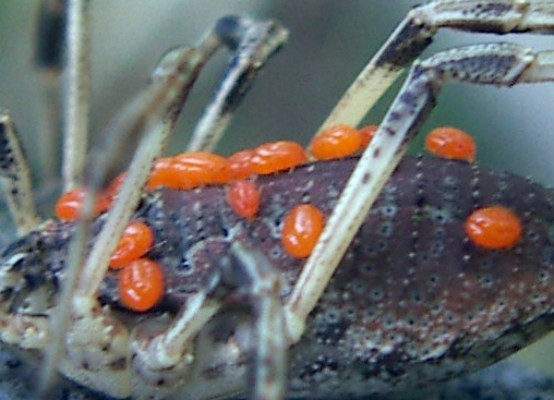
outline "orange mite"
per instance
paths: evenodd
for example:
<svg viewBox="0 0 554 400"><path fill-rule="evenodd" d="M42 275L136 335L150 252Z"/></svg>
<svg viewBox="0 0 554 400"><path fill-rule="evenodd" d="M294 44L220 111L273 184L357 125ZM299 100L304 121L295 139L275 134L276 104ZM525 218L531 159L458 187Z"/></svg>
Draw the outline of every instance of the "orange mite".
<svg viewBox="0 0 554 400"><path fill-rule="evenodd" d="M251 160L253 154L253 150L242 150L231 155L228 159L229 166L231 173L232 178L237 180L244 179L248 178L255 174L252 167Z"/></svg>
<svg viewBox="0 0 554 400"><path fill-rule="evenodd" d="M290 169L307 162L308 158L306 152L302 146L297 143L288 141L279 141L265 144L260 146L253 150L251 161L252 169L256 174L265 175L276 172Z"/></svg>
<svg viewBox="0 0 554 400"><path fill-rule="evenodd" d="M109 184L104 192L104 195L113 201L116 196L117 196L121 189L125 180L127 174L125 173L121 173L115 178Z"/></svg>
<svg viewBox="0 0 554 400"><path fill-rule="evenodd" d="M119 276L119 291L120 299L123 305L132 310L139 312L147 311L152 308L160 301L164 294L165 290L165 282L164 273L161 266L156 262L146 258L142 258L134 261L122 269Z"/></svg>
<svg viewBox="0 0 554 400"><path fill-rule="evenodd" d="M197 170L200 177L206 176L206 178L198 178L204 182L201 184L221 184L229 182L231 178L231 172L229 166L228 160L224 157L212 153L202 152L194 152L190 153L184 153L174 157L174 162L190 167L191 175L195 175Z"/></svg>
<svg viewBox="0 0 554 400"><path fill-rule="evenodd" d="M287 215L284 221L283 229L281 238L284 249L290 255L297 258L304 258L309 256L313 250L323 229L325 221L325 217L322 211L316 207L310 204L304 204L296 207Z"/></svg>
<svg viewBox="0 0 554 400"><path fill-rule="evenodd" d="M261 199L261 193L254 183L247 181L239 181L232 183L227 192L227 201L236 214L244 218L253 218L259 211Z"/></svg>
<svg viewBox="0 0 554 400"><path fill-rule="evenodd" d="M180 179L179 170L173 166L174 162L172 157L167 157L156 160L148 181L147 186L150 189L155 189L161 187L167 187L175 189L179 189Z"/></svg>
<svg viewBox="0 0 554 400"><path fill-rule="evenodd" d="M475 161L476 155L476 144L472 137L466 133L458 129L449 127L441 127L430 132L426 139L426 150L439 157L450 159L463 160L471 162Z"/></svg>
<svg viewBox="0 0 554 400"><path fill-rule="evenodd" d="M79 219L87 193L85 189L77 189L75 190L69 191L61 195L56 204L55 209L55 215L61 220L69 222ZM105 196L99 194L96 204L94 212L95 217L108 210L111 204L111 200Z"/></svg>
<svg viewBox="0 0 554 400"><path fill-rule="evenodd" d="M123 267L147 253L151 248L154 240L154 236L151 228L142 222L138 221L132 221L125 229L117 248L112 256L110 260L110 267L116 269Z"/></svg>
<svg viewBox="0 0 554 400"><path fill-rule="evenodd" d="M311 152L314 157L319 160L330 160L344 158L357 152L362 147L362 138L360 132L356 129L347 125L338 125L324 131L313 140L311 147Z"/></svg>
<svg viewBox="0 0 554 400"><path fill-rule="evenodd" d="M466 221L465 226L466 233L472 242L478 246L489 249L508 249L516 245L521 238L522 234L522 224L519 218L510 210L504 207L496 206L475 210Z"/></svg>
<svg viewBox="0 0 554 400"><path fill-rule="evenodd" d="M368 147L376 133L379 127L378 125L368 125L358 130L360 131L359 132L361 137L361 149L364 149Z"/></svg>
<svg viewBox="0 0 554 400"><path fill-rule="evenodd" d="M173 157L158 159L155 164L148 183L148 189L154 189L163 186L177 190L187 190L208 184L221 183L227 183L231 178L231 173L227 160L223 157L210 153L196 152L198 153L186 153Z"/></svg>

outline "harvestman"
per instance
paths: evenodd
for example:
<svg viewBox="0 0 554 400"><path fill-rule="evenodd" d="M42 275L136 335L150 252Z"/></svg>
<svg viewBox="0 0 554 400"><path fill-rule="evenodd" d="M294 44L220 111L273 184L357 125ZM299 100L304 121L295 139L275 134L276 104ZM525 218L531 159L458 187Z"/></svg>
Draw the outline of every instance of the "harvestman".
<svg viewBox="0 0 554 400"><path fill-rule="evenodd" d="M126 397L141 383L129 378L129 370L89 372L72 363L62 350L65 344L69 353L77 353L109 341L112 349L106 354L95 354L107 365L127 356L131 347L144 375L185 374L195 355L188 350L193 339L207 322L223 305L201 292L195 294L173 323L162 333L145 339L130 337L124 327L99 305L97 294L108 267L108 260L139 201L154 160L160 156L191 86L204 64L218 48L228 46L234 54L216 95L194 133L189 150L211 150L228 123L232 113L256 72L286 40L287 32L277 24L230 17L222 19L211 33L195 48L178 48L166 53L152 75L150 85L129 104L108 127L105 144L91 153L92 172L84 173L88 110L88 2L84 0L69 1L67 34L69 79L65 119L64 190L79 187L85 182L90 194L70 248L67 275L56 314L52 319L19 315L7 316L2 339L26 348L42 349L48 344L44 374L45 388L54 370L59 370L70 378L116 397ZM279 399L285 397L286 349L301 338L308 314L314 309L347 247L384 184L404 154L408 144L433 107L441 86L451 81L501 86L554 80L554 51L536 52L515 44L501 43L469 46L439 53L427 59L415 62L403 87L387 113L372 143L361 158L328 222L315 250L306 263L291 295L283 306L279 294L278 274L263 254L245 244L236 243L231 246L232 255L238 262L240 273L248 277L250 285L246 290L253 304L256 335L253 399ZM320 130L338 124L357 125L375 102L399 75L430 43L435 32L442 27L475 32L512 33L519 32L554 34L554 1L510 1L444 0L430 2L411 11L343 97ZM1 119L3 136L1 158L2 173L7 182L6 197L21 236L39 226L32 199L28 169L8 113L4 112ZM94 196L105 184L121 148L131 142L136 146L125 183L89 253L85 251L89 241Z"/></svg>

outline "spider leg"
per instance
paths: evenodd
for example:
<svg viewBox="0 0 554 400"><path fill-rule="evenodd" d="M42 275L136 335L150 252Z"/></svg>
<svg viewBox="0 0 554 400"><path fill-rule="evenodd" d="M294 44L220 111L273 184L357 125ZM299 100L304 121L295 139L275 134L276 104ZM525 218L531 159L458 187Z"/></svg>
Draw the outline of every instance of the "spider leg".
<svg viewBox="0 0 554 400"><path fill-rule="evenodd" d="M63 117L64 129L63 163L62 172L65 192L82 186L83 175L87 145L89 122L89 103L91 87L90 76L90 55L91 51L90 40L90 0L69 0L67 6L67 65L68 77L63 109L66 113Z"/></svg>
<svg viewBox="0 0 554 400"><path fill-rule="evenodd" d="M127 359L129 355L125 345L128 341L126 330L104 310L100 309L96 296L107 269L110 256L139 201L155 159L159 157L169 134L173 131L175 123L192 85L204 64L225 41L216 31L211 31L195 49L178 48L171 51L163 57L151 77L151 84L141 93L112 121L104 135L105 141L91 153L91 170L85 177L88 195L83 208L81 220L78 224L69 249L67 273L59 303L50 328L51 341L43 370L43 387L47 387L51 379L51 374L61 357L61 367L66 375L95 387L94 381L103 381L105 385L102 389L109 393L124 393L129 390L125 383L118 385L116 375L95 379L97 375L107 372L90 372L88 359L103 360L107 364L117 362L114 358L118 355L123 359ZM85 260L86 245L90 238L90 229L96 193L106 184L115 161L136 147L126 178L115 202L108 214L104 224ZM198 297L199 307L192 316L192 307L176 328L185 342L217 311L219 304L208 304ZM114 345L109 355L94 355L111 334ZM69 343L75 354L70 361L61 356L63 343ZM96 331L111 332L96 338L87 337L86 332ZM67 331L70 316L74 322ZM86 18L85 10L81 8L82 17Z"/></svg>
<svg viewBox="0 0 554 400"><path fill-rule="evenodd" d="M540 0L524 0L520 1L506 0L485 1L481 0L434 0L412 9L350 86L319 129L318 133L330 127L342 124L357 126L382 95L398 77L428 46L439 29L445 28L473 32L504 34L522 32L549 34L554 33L554 7L551 3Z"/></svg>
<svg viewBox="0 0 554 400"><path fill-rule="evenodd" d="M40 167L42 179L54 176L53 168L55 157L56 133L59 122L58 114L59 104L57 100L61 63L62 41L60 35L64 24L65 16L64 8L60 1L53 0L41 3L39 21L38 37L35 63L41 72L47 103L45 130L39 137L40 142L39 149L41 153L39 158L45 163ZM2 110L0 114L0 132L2 147L0 151L0 173L5 179L5 197L20 235L27 233L38 226L40 220L35 209L30 170L21 143L10 115L8 111Z"/></svg>
<svg viewBox="0 0 554 400"><path fill-rule="evenodd" d="M249 89L254 78L272 55L279 50L288 37L288 32L283 27L272 21L259 22L244 18L230 17L220 19L215 29L217 36L235 51L212 99L197 124L188 147L186 151L212 151L221 137L239 103Z"/></svg>
<svg viewBox="0 0 554 400"><path fill-rule="evenodd" d="M43 367L43 387L48 388L61 353L62 344L69 340L79 343L77 332L81 329L86 332L94 328L95 323L100 331L115 330L114 336L125 336L124 330L103 311L98 309L96 294L107 268L109 258L130 217L138 202L152 165L161 152L165 141L178 114L169 111L181 107L184 101L183 90L188 89L197 74L201 58L198 51L178 47L163 58L154 74L152 83L122 113L113 123L106 137L111 139L112 146L108 147L109 142L105 142L102 150L97 150L94 154L97 167L92 173L89 179L88 194L83 209L83 214L69 248L67 277L63 285L58 307L51 320L50 334L51 342L46 355L46 361ZM109 167L123 146L124 140L134 135L139 136L143 133L144 137L138 147L126 180L100 234L85 261L85 247L89 241L95 195L104 183ZM77 321L66 333L70 316ZM72 373L79 374L79 368L74 366L67 369ZM106 341L106 337L100 336L94 342ZM136 121L137 114L145 117ZM121 342L126 342L126 338L119 338ZM107 382L113 383L111 377Z"/></svg>
<svg viewBox="0 0 554 400"><path fill-rule="evenodd" d="M141 388L140 392L147 392L153 390L160 392L167 386L168 395L175 390L176 382L185 380L190 374L191 369L196 366L195 348L193 340L205 325L221 308L222 304L219 297L214 294L219 283L219 279L214 279L204 291L199 291L190 298L171 322L165 320L161 328L157 328L154 336L149 328L138 325L134 330L131 338L133 378L133 386ZM152 321L148 321L146 325L152 325Z"/></svg>
<svg viewBox="0 0 554 400"><path fill-rule="evenodd" d="M254 363L250 366L251 376L253 382L251 400L276 400L284 398L286 386L286 368L288 341L287 343L284 316L284 311L280 297L280 276L277 270L262 252L252 247L248 247L236 240L231 247L231 253L237 260L242 272L247 278L248 297L253 310L254 322Z"/></svg>
<svg viewBox="0 0 554 400"><path fill-rule="evenodd" d="M4 178L4 196L7 202L18 231L20 235L27 233L33 229L39 224L40 220L36 212L35 204L32 189L30 171L17 133L9 112L5 110L0 110L0 176Z"/></svg>
<svg viewBox="0 0 554 400"><path fill-rule="evenodd" d="M214 359L210 355L217 354L217 365L225 366L226 374L232 374L237 391L242 390L244 383L234 372L242 369L244 353L252 353L252 362L249 361L251 400L278 400L284 397L286 385L286 358L288 343L286 337L283 308L280 296L281 285L279 272L261 251L245 244L238 237L230 247L230 255L219 261L219 274L213 278L204 292L199 292L188 301L171 323L154 336L146 329L136 328L133 338L133 363L138 376L134 386L142 386L141 393L153 388L160 392L165 384L172 385L174 380L183 379L189 369L194 368L198 375L193 377L196 386L204 397L211 390L215 391L210 396L218 397L224 394L217 392L218 383L213 376L203 382L204 370L217 369L212 363ZM222 341L211 337L210 333L203 333L211 351L193 351L193 339L198 336L209 319L222 308L225 299L231 295L234 299L249 306L252 321L247 324L252 333L252 340L229 339ZM187 394L193 397L195 388ZM223 376L218 379L231 379ZM233 328L238 332L242 328Z"/></svg>
<svg viewBox="0 0 554 400"><path fill-rule="evenodd" d="M66 10L62 0L48 0L40 3L39 7L38 26L36 34L36 42L34 63L39 72L43 88L43 113L42 124L40 129L41 133L38 137L39 144L40 176L40 181L50 181L54 179L59 166L58 164L59 154L58 146L61 128L60 76L63 68L64 30L66 23Z"/></svg>
<svg viewBox="0 0 554 400"><path fill-rule="evenodd" d="M404 154L410 141L434 107L436 97L444 84L451 81L457 81L478 84L510 87L515 84L554 81L554 51L535 52L519 45L502 43L470 46L439 53L425 60L415 63L403 87L388 111L371 145L367 148L347 183L310 258L305 265L286 306L287 328L292 342L299 340L303 331L306 318L313 309L346 250L383 186Z"/></svg>
<svg viewBox="0 0 554 400"><path fill-rule="evenodd" d="M52 341L48 349L43 370L43 390L49 386L60 355L68 320L71 313L77 314L85 324L89 322L85 316L98 314L96 296L97 291L107 268L109 256L114 250L112 244L116 244L142 194L142 190L154 161L160 154L167 137L171 131L192 84L205 61L213 54L213 41L208 37L204 43L204 47L198 49L176 48L163 57L153 74L151 84L112 121L105 136L105 142L92 154L94 169L88 178L88 196L83 207L83 215L70 245L68 259L68 270L60 298L60 305L74 304L68 307L59 306L52 319L50 336ZM85 248L88 241L95 195L108 179L108 171L117 158L130 143L137 142L141 136L145 136L138 146L130 172L98 239L84 264ZM105 321L98 316L97 322L101 324Z"/></svg>

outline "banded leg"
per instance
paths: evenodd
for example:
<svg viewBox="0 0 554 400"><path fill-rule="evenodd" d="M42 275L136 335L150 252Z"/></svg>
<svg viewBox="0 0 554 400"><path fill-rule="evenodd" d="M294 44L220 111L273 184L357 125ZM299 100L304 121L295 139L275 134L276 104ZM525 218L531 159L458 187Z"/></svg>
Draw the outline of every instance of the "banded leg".
<svg viewBox="0 0 554 400"><path fill-rule="evenodd" d="M287 303L287 326L289 337L293 342L299 339L303 331L306 318L316 304L342 257L383 186L404 154L410 141L435 105L435 99L444 84L451 81L509 87L516 84L554 81L554 51L534 52L524 47L513 44L487 44L466 47L443 52L423 61L415 63L403 87L388 111L371 145L367 148L347 184L312 255L307 262Z"/></svg>
<svg viewBox="0 0 554 400"><path fill-rule="evenodd" d="M213 42L208 37L202 50L178 48L164 56L152 75L152 84L139 95L111 124L105 136L106 140L99 150L94 151L92 164L96 167L89 177L88 196L83 207L83 215L69 249L67 277L62 289L60 304L70 304L73 297L73 306L67 307L59 307L52 320L50 335L52 339L43 369L42 390L46 390L51 383L65 337L66 328L71 312L81 316L81 320L86 320L82 315L90 315L97 305L95 295L107 268L108 263L94 271L106 259L104 251L116 238L120 237L140 196L150 170L155 158L159 156L166 138L171 131L188 92L202 65L212 54ZM134 161L131 165L132 170L123 186L119 197L102 232L100 243L97 242L88 258L88 262L83 269L85 248L88 241L95 195L107 180L110 167L121 152L125 144L135 141L144 133L145 138L137 150ZM77 281L85 282L87 278L95 279L87 292L85 284L77 285ZM79 289L74 297L75 286Z"/></svg>
<svg viewBox="0 0 554 400"><path fill-rule="evenodd" d="M274 22L256 22L246 18L224 17L218 23L215 30L231 49L236 49L220 82L211 102L198 122L186 151L212 151L227 127L233 114L243 97L249 89L255 77L270 57L278 51L287 39L288 31Z"/></svg>
<svg viewBox="0 0 554 400"><path fill-rule="evenodd" d="M0 175L4 181L4 195L20 236L36 228L40 220L36 212L31 182L30 170L14 125L9 112L5 110L0 110Z"/></svg>
<svg viewBox="0 0 554 400"><path fill-rule="evenodd" d="M102 311L98 309L96 294L103 277L107 269L109 256L115 248L109 254L109 248L115 238L119 238L139 200L145 183L155 158L160 154L167 135L178 114L168 112L182 106L185 96L181 94L194 81L200 65L201 57L198 51L184 48L179 48L172 51L163 58L154 74L152 83L120 116L112 125L113 130L106 135L115 141L112 146L96 153L96 160L105 162L93 164L98 166L90 179L89 192L83 208L83 219L78 225L69 249L68 262L68 273L62 289L60 304L53 316L50 331L51 342L43 369L43 390L49 386L61 353L62 345L67 340L79 343L78 334L72 334L80 329L87 331L93 328L91 321L98 324L97 329L113 329L121 334L117 341L126 342L124 330L116 321L112 320ZM144 132L144 138L137 150L133 161L130 166L131 170L103 228L85 263L84 261L85 247L89 240L95 194L101 188L106 177L109 166L123 144L122 140ZM74 339L66 339L66 328L70 315L79 322L74 324L68 335ZM69 365L67 370L73 373L79 373L78 368ZM93 339L96 343L107 338L101 337ZM145 118L136 120L137 113ZM106 380L113 386L113 378ZM123 394L129 388L122 388Z"/></svg>
<svg viewBox="0 0 554 400"><path fill-rule="evenodd" d="M59 307L50 327L51 343L44 368L44 386L47 387L53 370L61 353L62 343L70 342L73 347L79 347L85 335L79 336L78 332L90 332L96 330L104 332L113 331L114 352L124 358L128 357L123 344L129 342L125 330L103 310L99 309L96 295L107 269L109 257L139 200L154 161L160 154L167 138L173 129L175 122L190 89L203 65L220 46L228 41L218 31L209 34L196 49L177 48L164 57L152 75L152 84L137 97L110 125L105 135L106 141L101 147L92 153L92 172L86 177L88 196L83 208L82 220L78 225L69 250L68 275L63 288L60 304L71 304L71 307ZM124 148L129 149L129 143L138 143L124 184L112 209L85 262L84 258L85 248L88 241L95 195L107 182L111 166ZM218 309L215 305L203 303L200 298L198 315L190 316L190 312L178 321L181 327L193 324L194 330L187 329L184 341L188 343L188 336L203 325L198 316L204 315L208 318ZM95 387L95 374L73 365L67 360L63 360L62 369L66 375ZM119 395L129 390L125 383L118 385L116 376L109 375L97 380L107 382L102 390ZM88 339L100 346L108 339L104 336ZM77 322L65 333L70 315ZM226 34L236 37L241 36L230 30ZM105 358L107 362L113 362L113 354ZM75 359L86 357L78 354ZM237 29L242 25L236 22ZM285 31L277 27L280 32Z"/></svg>
<svg viewBox="0 0 554 400"><path fill-rule="evenodd" d="M62 43L61 32L65 23L65 12L62 2L58 0L52 0L41 3L39 20L38 39L35 58L35 62L41 73L46 99L46 118L44 130L39 136L40 159L44 162L40 169L43 178L53 177L53 167L55 158L56 132L59 124L58 111L59 106L58 95L58 87L61 64ZM41 221L36 212L30 170L19 138L9 112L5 110L0 110L0 141L2 145L0 152L0 175L4 177L5 185L4 195L20 236L36 228Z"/></svg>
<svg viewBox="0 0 554 400"><path fill-rule="evenodd" d="M351 85L319 129L319 133L328 128L339 124L358 125L375 103L397 78L431 43L436 32L443 27L463 31L502 34L525 32L544 34L554 33L554 6L551 2L542 0L433 0L412 9Z"/></svg>

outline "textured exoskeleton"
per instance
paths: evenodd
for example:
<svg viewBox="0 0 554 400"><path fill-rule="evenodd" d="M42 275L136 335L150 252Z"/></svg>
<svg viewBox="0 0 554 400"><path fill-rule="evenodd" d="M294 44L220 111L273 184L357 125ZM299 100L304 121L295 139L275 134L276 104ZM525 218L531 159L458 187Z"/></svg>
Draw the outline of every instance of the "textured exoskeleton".
<svg viewBox="0 0 554 400"><path fill-rule="evenodd" d="M528 180L504 173L495 173L461 162L424 158L406 159L400 164L355 239L320 302L308 320L306 334L290 351L290 397L310 398L360 397L415 386L425 386L428 382L450 378L492 364L554 328L554 193ZM189 376L167 376L165 380L148 382L155 386L175 385L183 390L184 398L208 398L232 393L242 387L250 353L249 318L240 289L240 278L226 276L221 260L228 258L230 242L239 241L260 248L279 269L282 281L282 299L286 300L304 262L287 256L280 245L280 230L285 213L300 202L311 202L330 212L356 159L307 165L289 173L256 179L263 193L261 214L254 224L235 215L225 201L225 188L215 187L183 192L161 190L146 194L133 218L146 221L155 230L156 242L148 256L161 262L167 277L167 293L159 306L145 315L133 315L120 305L113 271L105 280L101 295L102 303L113 307L116 316L143 331L165 324L199 291L207 291L215 298L227 297L227 305L201 332L196 341L195 365ZM52 223L9 246L2 256L1 285L3 318L14 314L47 316L55 303L59 279L62 273L72 226L64 223ZM517 246L505 251L479 249L466 238L464 221L474 208L500 204L514 210L523 220L524 236ZM219 354L232 343L237 347L233 358ZM124 368L132 359L113 364L114 369ZM230 280L227 293L217 284ZM94 360L81 360L94 370Z"/></svg>

